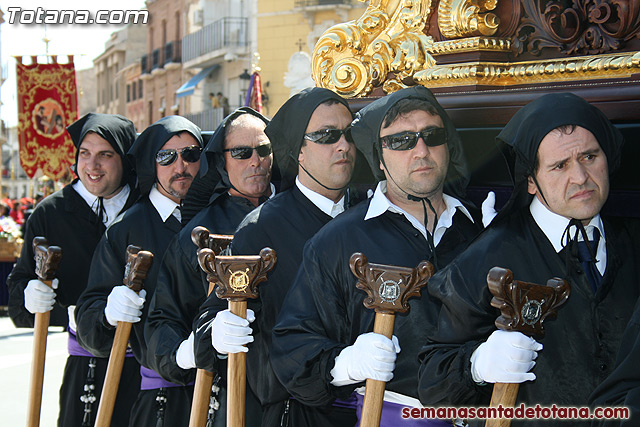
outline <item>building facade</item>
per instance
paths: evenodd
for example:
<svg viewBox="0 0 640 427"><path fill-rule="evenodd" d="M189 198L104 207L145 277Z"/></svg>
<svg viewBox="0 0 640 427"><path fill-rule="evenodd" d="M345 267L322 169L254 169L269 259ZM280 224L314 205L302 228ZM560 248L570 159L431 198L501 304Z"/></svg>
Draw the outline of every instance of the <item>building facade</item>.
<svg viewBox="0 0 640 427"><path fill-rule="evenodd" d="M141 77L143 88L144 114L143 128L168 115L183 114L176 97L176 92L183 82L182 69L182 50L181 46L186 20L186 8L187 0L147 0L146 4L149 11L150 21L146 26L147 32L147 44L146 51L141 59Z"/></svg>
<svg viewBox="0 0 640 427"><path fill-rule="evenodd" d="M120 30L115 32L105 44L105 51L94 60L94 70L96 75L97 95L97 106L95 111L99 113L120 114L125 115L126 97L125 98L126 83L120 70L139 60L146 50L146 41L147 31L146 26L131 24Z"/></svg>
<svg viewBox="0 0 640 427"><path fill-rule="evenodd" d="M310 58L317 41L323 33L333 25L356 19L362 15L367 4L361 1L353 0L259 0L256 17L257 21L257 50L260 54L260 63L263 86L263 103L266 114L273 115L290 96L292 91L298 91L308 86L311 71Z"/></svg>

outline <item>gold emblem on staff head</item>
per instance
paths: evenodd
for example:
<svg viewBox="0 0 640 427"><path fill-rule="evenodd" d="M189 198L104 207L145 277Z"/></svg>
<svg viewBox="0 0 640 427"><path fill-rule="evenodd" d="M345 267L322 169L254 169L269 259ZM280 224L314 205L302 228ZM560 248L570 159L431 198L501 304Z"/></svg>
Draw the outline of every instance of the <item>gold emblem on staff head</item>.
<svg viewBox="0 0 640 427"><path fill-rule="evenodd" d="M249 271L249 267L244 271L236 271L231 274L229 278L229 285L234 291L238 292L242 292L248 287L249 283L249 278L247 272Z"/></svg>

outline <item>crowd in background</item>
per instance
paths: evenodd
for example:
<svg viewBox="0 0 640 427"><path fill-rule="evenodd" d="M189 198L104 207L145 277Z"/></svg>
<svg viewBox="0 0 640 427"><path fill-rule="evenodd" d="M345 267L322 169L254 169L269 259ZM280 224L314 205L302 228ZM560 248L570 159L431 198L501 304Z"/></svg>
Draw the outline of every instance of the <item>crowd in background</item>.
<svg viewBox="0 0 640 427"><path fill-rule="evenodd" d="M25 197L18 199L5 198L0 200L0 238L5 237L12 239L16 239L21 237L23 233L23 228L29 216L35 207L45 196L41 193L37 193L35 198Z"/></svg>

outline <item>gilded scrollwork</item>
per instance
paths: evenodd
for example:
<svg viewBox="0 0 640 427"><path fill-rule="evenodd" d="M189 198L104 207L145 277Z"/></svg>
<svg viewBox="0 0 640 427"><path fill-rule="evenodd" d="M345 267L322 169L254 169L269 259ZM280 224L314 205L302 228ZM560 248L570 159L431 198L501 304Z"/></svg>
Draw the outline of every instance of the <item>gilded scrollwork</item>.
<svg viewBox="0 0 640 427"><path fill-rule="evenodd" d="M566 54L597 54L619 49L640 30L640 0L573 0L569 6L564 2L549 0L522 1L524 16L514 38L514 45L519 55L526 52L536 55L540 54L543 48L555 48Z"/></svg>
<svg viewBox="0 0 640 427"><path fill-rule="evenodd" d="M316 44L312 61L313 77L318 85L329 88L347 97L367 96L374 88L381 87L386 94L414 84L432 87L445 87L470 85L503 86L544 83L555 81L576 81L626 78L640 71L640 52L629 50L640 32L640 0L439 0L372 0L360 19L331 27ZM532 61L530 55L538 55L546 48L543 60ZM527 61L512 62L525 52Z"/></svg>
<svg viewBox="0 0 640 427"><path fill-rule="evenodd" d="M412 77L416 71L434 66L435 60L427 51L434 41L423 32L433 11L431 0L372 0L364 13L359 19L331 27L318 41L314 49L312 67L314 79L318 85L331 89L345 96L355 97L367 95L374 87L383 85L390 90L406 86L404 82Z"/></svg>
<svg viewBox="0 0 640 427"><path fill-rule="evenodd" d="M452 39L463 37L478 36L490 36L496 33L500 20L497 15L491 12L496 8L498 0L441 0L438 7L438 25L441 33L447 38Z"/></svg>
<svg viewBox="0 0 640 427"><path fill-rule="evenodd" d="M417 83L430 87L437 87L457 85L485 85L502 86L568 80L587 80L591 79L628 77L632 74L640 72L640 52L630 52L628 53L612 54L600 56L590 56L542 61L531 61L512 63L500 63L484 62L436 66L415 74L414 79Z"/></svg>

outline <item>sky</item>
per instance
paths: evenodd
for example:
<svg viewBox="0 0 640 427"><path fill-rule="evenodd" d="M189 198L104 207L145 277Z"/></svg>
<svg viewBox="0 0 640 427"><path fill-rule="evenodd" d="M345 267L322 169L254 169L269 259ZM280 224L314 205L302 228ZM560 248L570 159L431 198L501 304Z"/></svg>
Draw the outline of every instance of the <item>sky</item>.
<svg viewBox="0 0 640 427"><path fill-rule="evenodd" d="M8 126L14 126L17 122L17 107L15 71L16 63L14 56L22 56L41 55L38 62L44 62L47 49L44 41L45 33L45 24L21 24L16 20L12 25L9 21L9 8L18 7L25 11L37 11L37 7L53 11L70 10L77 11L88 10L93 14L100 9L112 11L119 10L145 10L145 0L110 0L106 2L92 2L85 0L62 0L55 2L43 0L0 0L0 8L4 13L4 23L0 25L1 50L0 59L3 68L7 68L7 79L0 88L2 105L0 112L0 118L6 121ZM105 24L46 24L46 36L50 41L48 47L48 55L74 55L74 60L77 70L92 68L94 59L104 51L105 43L113 32L123 27L123 25ZM64 63L67 58L63 57L58 60Z"/></svg>

